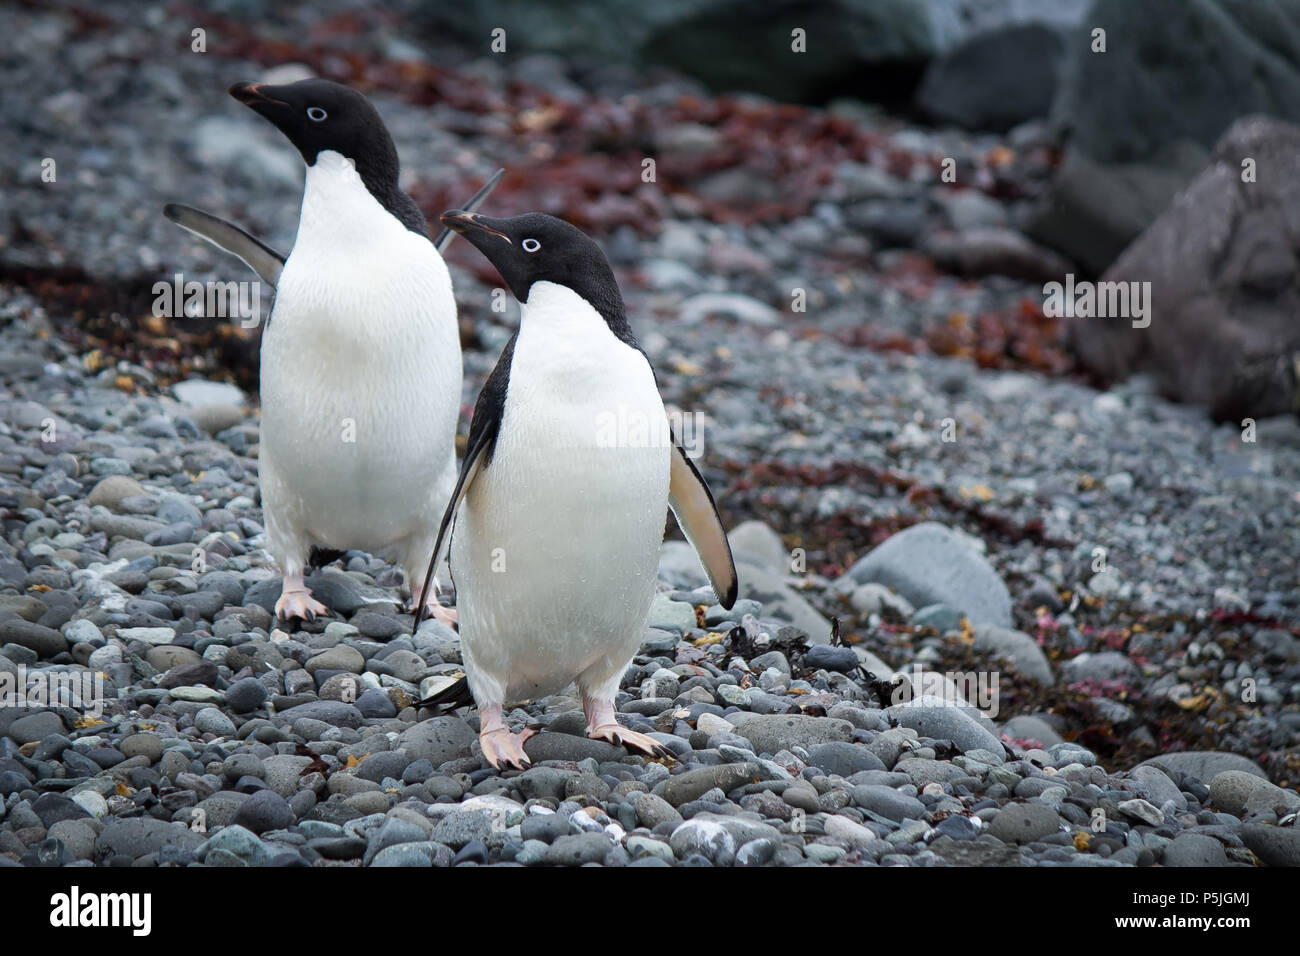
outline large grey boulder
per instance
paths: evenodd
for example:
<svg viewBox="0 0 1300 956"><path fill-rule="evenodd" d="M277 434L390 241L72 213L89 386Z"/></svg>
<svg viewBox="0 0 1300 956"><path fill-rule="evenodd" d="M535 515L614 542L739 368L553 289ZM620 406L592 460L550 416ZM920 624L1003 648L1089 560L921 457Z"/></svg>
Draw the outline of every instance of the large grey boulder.
<svg viewBox="0 0 1300 956"><path fill-rule="evenodd" d="M1238 117L1258 113L1300 120L1300 0L1272 0L1264 4L1229 0L1097 0L1072 37L1060 94L1053 108L1053 119L1088 156L1106 164L1146 161L1172 142L1189 141L1209 150ZM1106 30L1106 52L1093 53L1093 29Z"/></svg>
<svg viewBox="0 0 1300 956"><path fill-rule="evenodd" d="M1086 9L1086 0L657 0L653 3L628 3L623 0L482 0L462 8L428 0L419 7L422 20L430 32L456 35L487 50L494 28L506 30L507 53L554 53L572 65L668 66L697 78L715 90L757 92L779 100L818 102L843 95L870 101L908 102L929 60L976 34L1027 22L1047 22L1059 27L1077 23ZM804 30L806 53L792 50L793 30Z"/></svg>
<svg viewBox="0 0 1300 956"><path fill-rule="evenodd" d="M1069 257L1088 275L1100 275L1168 206L1175 196L1204 166L1208 153L1198 145L1185 142L1172 144L1144 162L1108 163L1098 162L1072 143L1067 145L1062 162L1043 199L1031 210L1024 227L1028 236ZM1061 273L1055 281L1064 281Z"/></svg>
<svg viewBox="0 0 1300 956"><path fill-rule="evenodd" d="M796 590L788 584L783 576L753 565L738 561L739 597L759 601L763 606L763 616L782 621L787 621L807 634L810 642L814 644L828 644L831 639L831 623L819 612Z"/></svg>
<svg viewBox="0 0 1300 956"><path fill-rule="evenodd" d="M1098 0L1068 37L1060 90L1052 109L1052 124L1069 144L1066 160L1027 227L1031 236L1066 254L1093 274L1101 273L1202 167L1210 148L1237 118L1257 113L1300 122L1300 0L1271 0L1268 4L1221 0ZM1105 30L1106 52L1093 52L1094 29Z"/></svg>
<svg viewBox="0 0 1300 956"><path fill-rule="evenodd" d="M1068 325L1070 345L1085 366L1102 378L1116 380L1139 371L1150 373L1165 394L1180 401L1206 406L1216 419L1262 418L1300 409L1295 373L1300 356L1300 144L1300 127L1269 118L1253 117L1236 122L1215 149L1212 162L1101 278L1107 282L1151 282L1149 327L1109 318L1073 318ZM1255 182L1243 182L1243 162L1253 165Z"/></svg>
<svg viewBox="0 0 1300 956"><path fill-rule="evenodd" d="M944 604L962 611L973 623L1008 628L1012 623L1010 595L999 576L986 559L953 531L936 522L926 522L903 530L892 536L853 565L846 574L856 584L875 582L889 587L917 607Z"/></svg>
<svg viewBox="0 0 1300 956"><path fill-rule="evenodd" d="M968 129L1003 131L1028 120L1047 116L1055 97L1063 62L1064 40L1060 30L1041 23L1026 23L976 34L955 48L935 58L927 68L917 94L917 105L936 122L949 123Z"/></svg>

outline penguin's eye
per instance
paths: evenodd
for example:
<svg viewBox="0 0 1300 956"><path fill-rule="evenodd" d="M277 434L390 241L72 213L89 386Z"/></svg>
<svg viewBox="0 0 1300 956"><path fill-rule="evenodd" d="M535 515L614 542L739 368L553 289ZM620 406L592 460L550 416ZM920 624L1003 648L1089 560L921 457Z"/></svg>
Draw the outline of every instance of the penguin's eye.
<svg viewBox="0 0 1300 956"><path fill-rule="evenodd" d="M314 106L307 108L306 112L309 119L315 122L323 122L327 117L327 112L322 108Z"/></svg>
<svg viewBox="0 0 1300 956"><path fill-rule="evenodd" d="M527 238L522 241L521 246L524 251L531 253L538 251L541 247L540 241L533 238Z"/></svg>

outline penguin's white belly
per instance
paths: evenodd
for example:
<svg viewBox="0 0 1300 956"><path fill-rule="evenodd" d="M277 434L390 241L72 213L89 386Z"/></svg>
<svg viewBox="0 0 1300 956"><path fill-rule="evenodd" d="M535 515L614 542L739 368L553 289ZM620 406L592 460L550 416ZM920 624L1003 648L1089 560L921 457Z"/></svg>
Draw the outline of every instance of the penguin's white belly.
<svg viewBox="0 0 1300 956"><path fill-rule="evenodd" d="M502 690L507 703L555 693L581 675L620 675L642 641L655 586L659 548L664 533L670 473L670 448L663 442L623 441L602 426L613 416L652 423L664 421L663 406L644 357L608 336L616 347L596 352L594 364L557 363L568 372L537 368L527 332L518 339L502 425L492 462L479 472L461 508L452 542L452 575L457 587L462 641L472 688L485 676Z"/></svg>
<svg viewBox="0 0 1300 956"><path fill-rule="evenodd" d="M414 523L436 524L454 483L454 442L462 375L455 307L448 270L431 243L402 227L368 196L332 195L335 204L354 202L358 208L339 212L349 235L331 234L313 220L311 172L298 241L282 272L272 319L264 337L261 356L261 465L264 504L277 512L271 523L302 544L380 551L415 532Z"/></svg>

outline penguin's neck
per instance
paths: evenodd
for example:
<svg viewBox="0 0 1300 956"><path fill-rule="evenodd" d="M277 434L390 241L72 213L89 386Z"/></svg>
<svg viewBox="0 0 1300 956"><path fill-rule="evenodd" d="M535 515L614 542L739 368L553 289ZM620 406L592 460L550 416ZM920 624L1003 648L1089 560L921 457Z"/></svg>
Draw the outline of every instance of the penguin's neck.
<svg viewBox="0 0 1300 956"><path fill-rule="evenodd" d="M592 436L592 415L619 405L646 413L649 421L657 421L663 413L651 366L644 354L615 335L600 312L580 294L568 287L541 281L532 285L527 303L522 306L520 329L513 352L507 401L515 401L514 421L534 414L525 409L531 401L548 410L539 413L558 441L562 431L566 442L577 441L576 435ZM569 409L570 419L556 420L551 414L558 409Z"/></svg>
<svg viewBox="0 0 1300 956"><path fill-rule="evenodd" d="M611 329L602 313L581 295L567 286L543 281L532 284L527 303L521 303L521 326L515 350L515 362L536 363L537 367L567 377L582 378L580 373L607 369L633 356L634 363L649 362L634 341L630 343Z"/></svg>
<svg viewBox="0 0 1300 956"><path fill-rule="evenodd" d="M336 151L322 151L307 172L296 245L327 245L335 249L345 249L351 246L369 247L389 235L398 234L407 228L388 211L369 190L351 162Z"/></svg>
<svg viewBox="0 0 1300 956"><path fill-rule="evenodd" d="M570 287L542 280L531 285L528 301L521 303L521 332L532 332L549 337L600 340L613 337L605 318L585 299Z"/></svg>
<svg viewBox="0 0 1300 956"><path fill-rule="evenodd" d="M569 286L547 281L532 283L527 302L521 303L521 318L524 323L539 327L547 333L562 336L573 336L604 344L603 339L611 339L640 351L640 347L634 336L625 316L621 299L616 292L595 304Z"/></svg>

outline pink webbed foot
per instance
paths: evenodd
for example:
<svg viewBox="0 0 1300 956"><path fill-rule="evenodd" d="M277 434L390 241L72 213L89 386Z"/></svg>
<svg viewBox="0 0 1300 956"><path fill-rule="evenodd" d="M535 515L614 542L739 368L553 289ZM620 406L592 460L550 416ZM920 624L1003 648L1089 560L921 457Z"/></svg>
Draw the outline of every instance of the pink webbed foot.
<svg viewBox="0 0 1300 956"><path fill-rule="evenodd" d="M529 727L518 734L511 733L503 718L502 705L495 704L483 707L480 712L480 729L479 740L484 759L494 768L512 767L522 770L531 765L531 760L524 751L523 743L537 731Z"/></svg>
<svg viewBox="0 0 1300 956"><path fill-rule="evenodd" d="M531 760L523 749L523 743L537 732L529 727L516 735L503 727L481 733L479 739L484 759L495 768L513 767L520 770L527 769L531 764Z"/></svg>
<svg viewBox="0 0 1300 956"><path fill-rule="evenodd" d="M647 735L627 729L616 723L611 723L588 729L588 738L608 741L614 744L620 744L630 749L639 751L645 755L661 759L674 759L673 753L657 741Z"/></svg>
<svg viewBox="0 0 1300 956"><path fill-rule="evenodd" d="M431 585L427 602L424 609L424 618L430 618L437 620L450 627L456 625L458 621L457 609L443 606L439 600L437 593L437 586L436 582ZM410 603L407 613L416 614L419 608L419 603L422 587L412 587Z"/></svg>
<svg viewBox="0 0 1300 956"><path fill-rule="evenodd" d="M305 586L292 589L285 588L275 605L276 617L286 620L298 618L314 621L317 615L325 616L330 613L327 607L312 597L310 592Z"/></svg>
<svg viewBox="0 0 1300 956"><path fill-rule="evenodd" d="M624 727L617 723L612 701L595 699L584 695L583 700L584 711L587 717L587 736L591 739L598 739L639 751L651 757L663 759L674 759L672 752L651 737Z"/></svg>
<svg viewBox="0 0 1300 956"><path fill-rule="evenodd" d="M435 600L426 605L426 618L431 618L439 621L450 627L456 625L458 621L458 616L455 608L447 608ZM418 602L418 595L416 599Z"/></svg>

